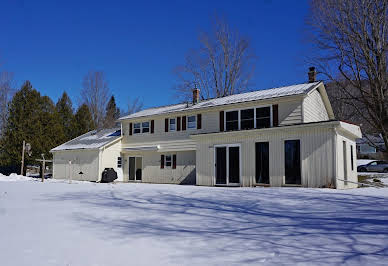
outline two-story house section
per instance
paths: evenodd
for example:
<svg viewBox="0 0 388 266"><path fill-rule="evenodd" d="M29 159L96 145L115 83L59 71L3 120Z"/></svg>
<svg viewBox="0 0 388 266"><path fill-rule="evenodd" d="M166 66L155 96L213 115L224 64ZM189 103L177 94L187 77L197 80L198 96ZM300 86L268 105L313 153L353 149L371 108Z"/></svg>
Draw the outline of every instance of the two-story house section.
<svg viewBox="0 0 388 266"><path fill-rule="evenodd" d="M256 91L200 101L198 89L193 90L192 102L147 109L121 118L121 164L124 181L135 182L190 184L209 186L288 186L348 188L356 186L357 179L356 160L356 139L361 137L360 128L355 125L336 120L323 83L315 80L315 70L309 69L309 83Z"/></svg>

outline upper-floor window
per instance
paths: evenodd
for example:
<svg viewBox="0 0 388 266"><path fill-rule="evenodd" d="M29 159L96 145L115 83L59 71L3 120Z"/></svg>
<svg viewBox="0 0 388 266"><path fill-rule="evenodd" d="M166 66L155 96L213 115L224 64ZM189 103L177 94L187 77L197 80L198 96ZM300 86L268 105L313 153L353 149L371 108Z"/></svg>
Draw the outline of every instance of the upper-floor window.
<svg viewBox="0 0 388 266"><path fill-rule="evenodd" d="M257 128L266 128L271 127L272 123L271 114L271 106L262 107L246 109L229 111L225 111L225 131L241 130Z"/></svg>
<svg viewBox="0 0 388 266"><path fill-rule="evenodd" d="M256 109L256 128L267 128L271 127L271 108L269 107L262 107Z"/></svg>
<svg viewBox="0 0 388 266"><path fill-rule="evenodd" d="M175 131L176 129L176 118L170 118L169 123L169 130L171 131Z"/></svg>
<svg viewBox="0 0 388 266"><path fill-rule="evenodd" d="M196 127L196 116L188 116L187 121L188 121L187 124L188 129L195 129Z"/></svg>
<svg viewBox="0 0 388 266"><path fill-rule="evenodd" d="M150 130L150 122L142 122L142 133L148 133Z"/></svg>
<svg viewBox="0 0 388 266"><path fill-rule="evenodd" d="M253 129L254 127L254 110L253 108L251 109L241 110L240 113L241 125L241 129Z"/></svg>
<svg viewBox="0 0 388 266"><path fill-rule="evenodd" d="M134 123L134 127L133 132L135 134L141 133L141 123Z"/></svg>
<svg viewBox="0 0 388 266"><path fill-rule="evenodd" d="M234 130L238 130L239 128L239 122L238 115L238 111L228 111L230 112L226 112L226 130L229 131Z"/></svg>
<svg viewBox="0 0 388 266"><path fill-rule="evenodd" d="M149 133L150 131L150 123L148 120L147 122L135 123L133 125L133 134L145 133Z"/></svg>

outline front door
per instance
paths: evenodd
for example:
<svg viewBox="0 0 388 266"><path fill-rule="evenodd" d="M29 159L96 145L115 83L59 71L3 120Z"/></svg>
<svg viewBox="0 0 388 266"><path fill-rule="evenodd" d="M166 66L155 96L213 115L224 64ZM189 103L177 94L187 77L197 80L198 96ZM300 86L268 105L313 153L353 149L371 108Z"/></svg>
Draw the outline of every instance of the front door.
<svg viewBox="0 0 388 266"><path fill-rule="evenodd" d="M142 179L142 157L129 157L129 181L141 181Z"/></svg>
<svg viewBox="0 0 388 266"><path fill-rule="evenodd" d="M235 145L230 145L226 146L220 146L215 148L215 157L216 165L215 163L216 181L216 185L236 185L240 183L240 147Z"/></svg>

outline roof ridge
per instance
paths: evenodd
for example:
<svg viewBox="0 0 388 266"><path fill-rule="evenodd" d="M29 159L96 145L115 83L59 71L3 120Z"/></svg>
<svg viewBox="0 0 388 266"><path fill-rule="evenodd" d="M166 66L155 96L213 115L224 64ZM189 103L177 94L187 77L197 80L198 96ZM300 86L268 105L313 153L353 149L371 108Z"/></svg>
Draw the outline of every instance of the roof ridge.
<svg viewBox="0 0 388 266"><path fill-rule="evenodd" d="M225 96L221 97L216 97L210 98L203 100L197 104L196 105L202 105L207 102L209 102L220 99L226 99L238 96L250 94L265 91L269 91L279 89L283 89L289 87L307 85L311 84L310 85L307 91L308 92L310 91L322 82L323 81L314 81L316 82L309 83L309 82L294 84L277 87L268 88L264 89L257 89L252 91L239 93ZM153 107L142 110L138 112L121 117L117 120L123 120L132 118L136 118L136 116L134 117L130 117L141 112L155 110L163 108L181 105L186 103L188 102L184 102L182 103L172 104L168 105ZM142 116L137 116L139 117L143 117L148 116L150 115L146 115ZM280 97L278 96L273 96L273 98Z"/></svg>

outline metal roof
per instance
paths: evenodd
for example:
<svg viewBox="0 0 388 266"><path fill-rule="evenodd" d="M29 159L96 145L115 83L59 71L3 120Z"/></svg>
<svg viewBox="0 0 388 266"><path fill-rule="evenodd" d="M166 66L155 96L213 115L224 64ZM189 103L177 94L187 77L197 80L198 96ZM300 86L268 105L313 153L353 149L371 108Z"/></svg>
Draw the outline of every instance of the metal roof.
<svg viewBox="0 0 388 266"><path fill-rule="evenodd" d="M111 129L94 130L80 136L52 149L51 152L61 151L66 150L89 149L98 149L104 146L121 137L121 128L109 128Z"/></svg>
<svg viewBox="0 0 388 266"><path fill-rule="evenodd" d="M310 91L317 87L321 82L317 82L300 84L289 86L256 91L232 95L224 97L216 98L202 101L196 104L190 104L184 103L166 106L151 108L140 111L123 117L119 118L119 120L123 120L143 117L162 114L184 111L195 110L203 108L214 107L224 105L247 102L266 99L277 98L286 96L301 95L306 94Z"/></svg>

